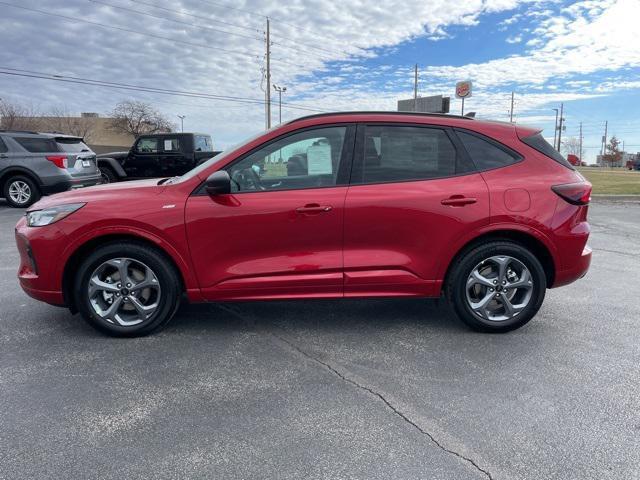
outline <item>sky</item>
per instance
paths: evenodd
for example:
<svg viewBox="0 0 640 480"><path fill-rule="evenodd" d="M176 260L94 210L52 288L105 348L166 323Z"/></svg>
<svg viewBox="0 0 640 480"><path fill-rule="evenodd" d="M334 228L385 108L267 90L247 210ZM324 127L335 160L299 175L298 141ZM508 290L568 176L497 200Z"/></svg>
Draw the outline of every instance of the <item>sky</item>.
<svg viewBox="0 0 640 480"><path fill-rule="evenodd" d="M460 113L460 102L454 98L456 81L472 80L473 96L465 101L465 111L476 111L479 118L509 121L511 95L514 91L514 122L541 127L546 138L554 138L555 109L563 104L567 138L577 137L583 125L585 161L593 163L599 150L606 120L609 137L616 134L629 152L640 152L640 47L638 27L640 0L467 0L459 3L448 0L287 0L0 0L0 98L44 112L54 108L108 115L118 101L133 99L151 103L179 126L178 115L184 115L184 130L211 133L216 148L225 148L265 128L264 80L266 17L270 17L272 83L286 87L282 102L282 122L315 112L354 110L396 110L398 99L413 97L415 63L419 70L418 94L451 96L451 113ZM278 94L272 90L272 123L279 123ZM108 87L96 85L93 81L110 82Z"/></svg>

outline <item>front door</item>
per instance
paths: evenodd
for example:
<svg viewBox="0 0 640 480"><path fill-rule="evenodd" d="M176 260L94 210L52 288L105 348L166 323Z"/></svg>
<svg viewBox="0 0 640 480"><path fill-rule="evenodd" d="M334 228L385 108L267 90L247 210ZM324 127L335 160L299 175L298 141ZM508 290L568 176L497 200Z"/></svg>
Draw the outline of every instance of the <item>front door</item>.
<svg viewBox="0 0 640 480"><path fill-rule="evenodd" d="M129 156L124 163L123 167L129 178L150 178L162 176L159 166L160 140L158 137L140 137L133 147Z"/></svg>
<svg viewBox="0 0 640 480"><path fill-rule="evenodd" d="M354 127L340 125L299 131L277 139L253 151L225 167L232 179L232 194L211 196L198 191L188 199L186 210L186 222L188 239L193 262L204 297L209 300L251 298L294 298L298 296L335 297L343 294L342 250L345 194L353 143Z"/></svg>
<svg viewBox="0 0 640 480"><path fill-rule="evenodd" d="M444 128L403 125L368 125L359 127L357 152L354 161L352 184L348 192L345 205L345 239L344 246L345 296L430 296L439 294L441 271L444 257L456 241L489 221L489 206L488 189L483 179L464 154L456 149L453 133Z"/></svg>

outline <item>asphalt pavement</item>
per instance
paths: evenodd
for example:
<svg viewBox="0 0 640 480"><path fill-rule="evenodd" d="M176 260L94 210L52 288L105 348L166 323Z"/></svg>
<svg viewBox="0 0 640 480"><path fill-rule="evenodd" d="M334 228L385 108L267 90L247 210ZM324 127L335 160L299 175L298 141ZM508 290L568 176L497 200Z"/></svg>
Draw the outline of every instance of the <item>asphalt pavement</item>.
<svg viewBox="0 0 640 480"><path fill-rule="evenodd" d="M589 275L575 284L550 291L538 316L522 329L503 335L472 333L448 315L446 308L432 300L365 300L232 303L183 307L169 327L157 335L136 339L114 339L100 335L66 310L34 301L22 292L15 277L18 260L12 230L22 211L10 209L0 199L0 479L45 478L93 478L462 479L640 479L640 313L638 286L640 279L640 203L601 202L591 205L593 261Z"/></svg>

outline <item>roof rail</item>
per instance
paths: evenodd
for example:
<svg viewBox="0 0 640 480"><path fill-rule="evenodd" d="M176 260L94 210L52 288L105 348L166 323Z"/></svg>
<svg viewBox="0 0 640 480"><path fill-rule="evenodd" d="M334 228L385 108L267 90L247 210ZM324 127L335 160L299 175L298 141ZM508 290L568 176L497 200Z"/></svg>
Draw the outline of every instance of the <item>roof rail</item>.
<svg viewBox="0 0 640 480"><path fill-rule="evenodd" d="M474 120L474 118L467 116L449 114L437 113L414 112L394 111L340 111L336 112L330 112L314 114L301 117L295 119L287 122L289 124L308 119L337 115L379 114L405 116L423 116L428 117L451 118L470 120Z"/></svg>
<svg viewBox="0 0 640 480"><path fill-rule="evenodd" d="M5 133L16 133L35 134L39 134L39 132L23 130L4 129L0 129L0 132Z"/></svg>

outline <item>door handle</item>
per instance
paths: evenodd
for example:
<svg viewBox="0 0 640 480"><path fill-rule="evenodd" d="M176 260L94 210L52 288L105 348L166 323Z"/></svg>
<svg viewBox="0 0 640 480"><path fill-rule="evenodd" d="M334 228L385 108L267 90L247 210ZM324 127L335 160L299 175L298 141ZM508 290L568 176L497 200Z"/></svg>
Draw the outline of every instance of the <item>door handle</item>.
<svg viewBox="0 0 640 480"><path fill-rule="evenodd" d="M455 207L460 206L464 206L469 204L473 204L477 202L477 198L467 197L460 195L452 195L451 197L442 200L440 204L447 206L451 206Z"/></svg>
<svg viewBox="0 0 640 480"><path fill-rule="evenodd" d="M307 215L314 215L328 212L332 210L331 206L315 204L308 204L304 206L297 208L296 211L297 213Z"/></svg>

